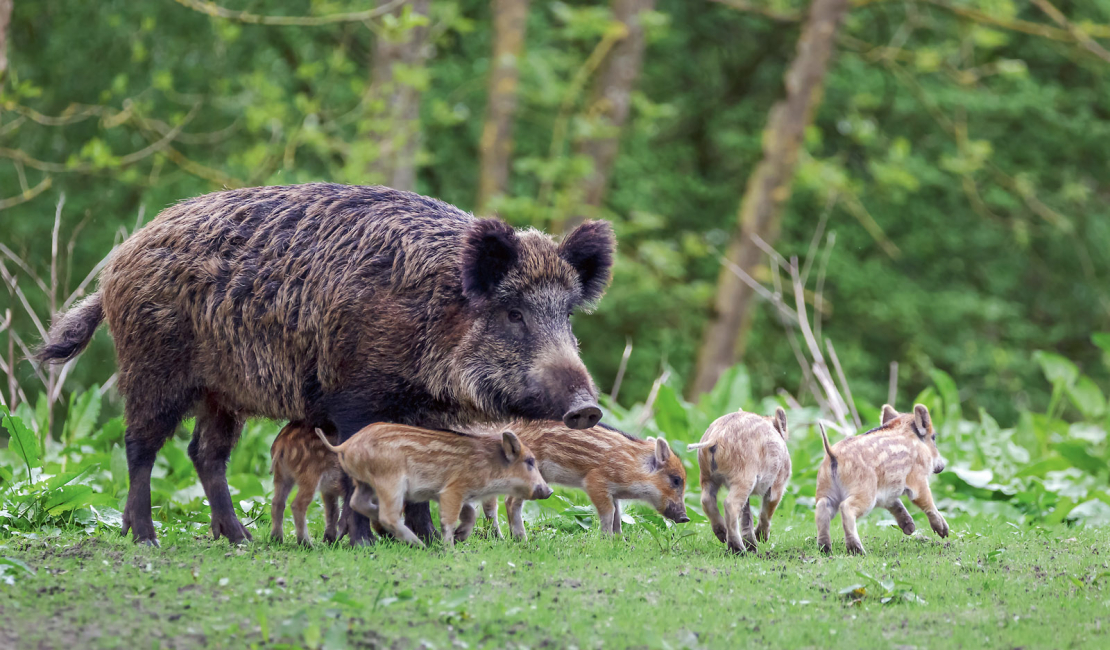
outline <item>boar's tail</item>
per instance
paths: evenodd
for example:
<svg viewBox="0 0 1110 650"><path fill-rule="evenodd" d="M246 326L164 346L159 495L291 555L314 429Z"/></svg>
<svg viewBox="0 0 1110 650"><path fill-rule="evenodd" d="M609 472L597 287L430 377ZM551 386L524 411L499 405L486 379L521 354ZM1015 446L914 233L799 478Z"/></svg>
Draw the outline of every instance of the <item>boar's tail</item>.
<svg viewBox="0 0 1110 650"><path fill-rule="evenodd" d="M37 361L45 363L60 363L68 361L80 354L88 344L100 323L105 319L100 292L86 298L58 318L51 327L43 345L36 350L33 356Z"/></svg>
<svg viewBox="0 0 1110 650"><path fill-rule="evenodd" d="M830 458L830 467L834 480L837 480L838 462L837 458L832 452L827 436L827 434L823 423L819 423L819 426L826 455Z"/></svg>
<svg viewBox="0 0 1110 650"><path fill-rule="evenodd" d="M320 439L329 451L339 454L340 448L331 444L327 439L323 431L319 428L315 428L315 433Z"/></svg>

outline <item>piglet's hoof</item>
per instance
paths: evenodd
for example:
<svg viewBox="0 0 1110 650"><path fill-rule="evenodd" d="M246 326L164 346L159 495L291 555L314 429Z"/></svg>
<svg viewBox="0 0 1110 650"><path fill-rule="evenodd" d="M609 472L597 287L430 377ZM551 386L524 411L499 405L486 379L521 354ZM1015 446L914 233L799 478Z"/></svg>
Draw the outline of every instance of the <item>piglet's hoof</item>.
<svg viewBox="0 0 1110 650"><path fill-rule="evenodd" d="M902 531L906 536L911 535L915 532L916 528L914 523L911 519L899 525Z"/></svg>
<svg viewBox="0 0 1110 650"><path fill-rule="evenodd" d="M730 552L741 555L745 553L745 550L743 545L737 542L731 542L727 544L727 545Z"/></svg>
<svg viewBox="0 0 1110 650"><path fill-rule="evenodd" d="M827 544L819 544L819 551L823 554L827 555L831 554L831 546Z"/></svg>
<svg viewBox="0 0 1110 650"><path fill-rule="evenodd" d="M857 555L865 555L865 552L862 546L859 542L847 542L847 550L850 554Z"/></svg>
<svg viewBox="0 0 1110 650"><path fill-rule="evenodd" d="M726 529L722 526L714 526L713 531L717 538L723 543L727 543L727 538Z"/></svg>

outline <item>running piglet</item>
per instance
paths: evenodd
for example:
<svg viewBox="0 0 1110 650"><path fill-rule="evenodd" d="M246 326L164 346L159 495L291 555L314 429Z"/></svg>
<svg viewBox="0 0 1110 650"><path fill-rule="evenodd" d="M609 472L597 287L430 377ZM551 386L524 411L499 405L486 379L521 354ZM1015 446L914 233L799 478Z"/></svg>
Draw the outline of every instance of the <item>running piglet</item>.
<svg viewBox="0 0 1110 650"><path fill-rule="evenodd" d="M818 547L827 554L831 550L830 523L837 514L841 514L848 553L860 554L865 552L858 534L856 522L877 506L889 510L904 533L910 536L915 530L915 524L900 498L904 494L925 513L934 532L942 538L948 536L949 526L935 506L929 485L929 475L944 471L945 462L936 445L936 436L927 407L917 404L912 414L899 414L889 405L883 405L881 426L863 434L846 438L830 447L823 425L821 430L826 456L818 470L816 494L816 519Z"/></svg>
<svg viewBox="0 0 1110 650"><path fill-rule="evenodd" d="M770 523L791 475L791 462L786 442L788 435L786 415L782 408L777 408L773 418L742 411L723 416L712 423L700 442L687 447L698 451L703 510L710 520L715 534L732 552L755 551L757 540L764 543L769 539ZM749 499L754 495L762 496L762 507L757 527L754 531ZM725 500L725 516L723 521L716 501L721 486L729 490Z"/></svg>

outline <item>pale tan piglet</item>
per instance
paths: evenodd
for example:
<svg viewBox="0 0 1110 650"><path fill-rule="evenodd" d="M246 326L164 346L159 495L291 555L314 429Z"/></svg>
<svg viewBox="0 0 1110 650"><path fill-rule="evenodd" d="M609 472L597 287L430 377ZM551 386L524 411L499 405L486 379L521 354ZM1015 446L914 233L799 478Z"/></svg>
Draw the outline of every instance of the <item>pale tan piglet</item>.
<svg viewBox="0 0 1110 650"><path fill-rule="evenodd" d="M900 498L904 494L925 513L934 532L941 537L948 537L949 526L935 506L929 485L929 475L943 471L945 463L936 446L936 436L927 407L918 404L912 414L898 414L889 404L882 407L882 426L863 434L846 438L830 447L823 425L821 430L826 456L818 471L816 494L816 513L817 539L820 550L827 553L831 551L830 522L837 514L841 515L848 552L863 555L864 550L857 531L857 519L866 515L875 507L885 508L892 514L904 533L910 536L915 530L915 524Z"/></svg>
<svg viewBox="0 0 1110 650"><path fill-rule="evenodd" d="M788 436L786 413L779 407L772 418L742 411L723 416L712 423L700 442L687 447L698 451L702 496L701 503L716 536L734 552L755 551L757 541L766 542L769 538L771 519L783 495L791 474L791 462L786 442ZM750 498L754 495L762 496L762 507L757 530L753 530ZM723 485L728 491L725 501L725 516L722 520L717 501L718 492Z"/></svg>

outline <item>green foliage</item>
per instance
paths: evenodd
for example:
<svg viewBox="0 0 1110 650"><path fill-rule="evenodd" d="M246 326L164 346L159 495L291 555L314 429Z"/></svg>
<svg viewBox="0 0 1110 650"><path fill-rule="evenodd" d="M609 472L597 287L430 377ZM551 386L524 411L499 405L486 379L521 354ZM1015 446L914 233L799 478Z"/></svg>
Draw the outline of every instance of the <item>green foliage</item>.
<svg viewBox="0 0 1110 650"><path fill-rule="evenodd" d="M786 254L804 254L830 193L841 197L829 220L839 239L829 262L825 325L862 400L882 402L889 361L899 360L902 390L918 391L935 383L934 366L961 385L960 407L973 412L984 407L1008 427L1018 422L1022 411L1075 399L1096 413L1109 376L1097 363L1110 344L1087 336L1109 327L1110 220L1101 170L1110 162L1110 81L1105 64L1076 44L1006 29L929 5L927 21L914 5L876 1L851 12L802 156L778 247ZM427 21L435 52L426 67L400 66L397 82L423 90L418 190L471 209L476 198L477 158L492 35L488 0L434 1L432 14L316 27L271 27L214 18L173 2L39 0L15 4L8 47L11 65L0 95L4 111L0 147L73 170L46 172L31 164L0 163L3 199L50 174L52 189L3 212L0 239L47 277L54 203L62 190L68 196L62 244L75 233L72 261L58 271L73 282L97 264L144 207L146 220L171 203L234 183L253 185L311 181L371 182L368 169L391 131L381 100L369 95L372 44ZM744 182L761 155L761 134L797 41L798 25L714 3L661 0L647 17L648 47L600 217L613 219L621 245L613 286L595 315L575 319L584 357L603 388L612 384L626 337L635 342L621 394L627 403L644 399L662 364L689 378L719 272L718 256L733 229ZM593 171L576 143L607 128L589 111L592 77L578 73L611 27L607 2L532 3L522 68L509 193L493 208L510 222L558 231L568 216L581 212L581 180ZM801 376L774 314L761 308L752 320L746 361L754 394L797 391ZM227 8L269 15L317 15L365 8L365 3L224 0ZM1061 389L1044 385L1031 352L1039 348L1075 361L1093 382ZM111 376L111 340L101 332L70 379L78 392ZM992 16L1050 24L1032 4L973 2L969 6ZM9 306L24 341L37 339L37 331L6 291L0 291L0 314ZM1107 21L1095 2L1062 8L1077 25ZM805 2L750 2L777 13L800 12ZM165 148L131 159L180 124L183 131ZM48 298L31 292L28 299L44 314ZM34 377L28 364L20 364L21 379Z"/></svg>

